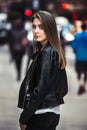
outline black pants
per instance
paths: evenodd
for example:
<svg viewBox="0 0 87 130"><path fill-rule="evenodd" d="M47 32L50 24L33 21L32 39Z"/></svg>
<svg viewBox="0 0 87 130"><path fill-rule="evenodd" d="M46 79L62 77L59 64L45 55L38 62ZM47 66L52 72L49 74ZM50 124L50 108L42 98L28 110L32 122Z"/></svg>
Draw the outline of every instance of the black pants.
<svg viewBox="0 0 87 130"><path fill-rule="evenodd" d="M60 115L49 112L46 112L48 113L34 115L29 122L27 126L26 130L56 130L56 126L58 125L60 117Z"/></svg>
<svg viewBox="0 0 87 130"><path fill-rule="evenodd" d="M77 77L80 81L81 75L82 73L84 76L84 81L86 84L87 78L87 61L77 61L75 65L77 74Z"/></svg>
<svg viewBox="0 0 87 130"><path fill-rule="evenodd" d="M21 73L22 61L24 54L24 52L20 51L21 52L15 51L14 53L14 57L15 65L17 73L17 80L20 80L21 78Z"/></svg>

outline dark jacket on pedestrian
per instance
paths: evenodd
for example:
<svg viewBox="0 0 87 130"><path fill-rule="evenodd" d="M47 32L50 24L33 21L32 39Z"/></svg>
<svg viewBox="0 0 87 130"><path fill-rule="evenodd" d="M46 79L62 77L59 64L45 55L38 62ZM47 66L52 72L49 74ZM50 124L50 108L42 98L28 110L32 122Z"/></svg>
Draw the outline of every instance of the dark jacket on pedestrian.
<svg viewBox="0 0 87 130"><path fill-rule="evenodd" d="M46 47L45 47L38 53L34 57L34 59L24 79L20 88L19 95L18 106L19 108L23 108L24 98L25 93L27 85L29 86L29 95L30 95L28 107L24 108L24 109L20 117L19 122L23 124L27 124L28 123L30 119L34 114L37 109L48 108L57 106L64 103L64 99L63 98L67 93L68 91L67 78L65 69L61 69L59 63L58 58L58 54L56 50L48 43ZM28 84L25 83L28 79ZM55 86L54 84L55 82Z"/></svg>

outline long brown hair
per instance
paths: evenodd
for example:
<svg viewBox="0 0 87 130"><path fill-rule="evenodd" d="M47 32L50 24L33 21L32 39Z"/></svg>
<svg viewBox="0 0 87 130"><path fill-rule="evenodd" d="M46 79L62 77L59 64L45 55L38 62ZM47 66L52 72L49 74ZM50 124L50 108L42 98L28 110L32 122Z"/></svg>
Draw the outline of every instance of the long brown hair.
<svg viewBox="0 0 87 130"><path fill-rule="evenodd" d="M40 20L43 26L45 33L47 36L48 40L51 45L52 46L56 49L59 56L59 60L61 67L61 68L65 68L66 64L66 60L65 57L61 44L60 38L59 38L57 29L55 20L54 16L50 13L46 11L39 11L35 13L32 18L32 23L34 19L37 18Z"/></svg>

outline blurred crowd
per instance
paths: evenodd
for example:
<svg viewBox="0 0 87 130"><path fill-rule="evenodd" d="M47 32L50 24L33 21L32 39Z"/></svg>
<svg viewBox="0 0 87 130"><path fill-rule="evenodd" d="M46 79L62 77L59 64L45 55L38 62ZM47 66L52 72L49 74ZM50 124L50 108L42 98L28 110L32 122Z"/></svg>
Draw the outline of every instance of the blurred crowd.
<svg viewBox="0 0 87 130"><path fill-rule="evenodd" d="M24 20L21 18L19 13L15 13L15 15L13 15L13 19L9 20L8 21L10 5L12 5L13 0L10 0L6 3L0 4L3 6L0 6L0 47L6 45L8 45L10 56L10 62L14 62L16 71L17 73L17 81L19 81L21 80L21 76L22 62L24 55L28 54L26 55L28 56L26 68L25 72L26 70L27 72L28 67L33 55L34 51L33 36L32 34L31 23L29 19L25 20ZM60 37L61 43L65 53L65 50L66 46L69 46L73 47L73 45L70 45L74 42L71 41L74 41L75 43L75 37L77 33L82 33L80 32L84 31L82 27L83 23L86 25L85 32L86 32L85 37L82 37L83 39L79 41L84 41L85 43L82 51L81 52L82 46L81 47L79 55L84 55L84 49L85 47L85 52L87 52L87 21L75 20L72 24L69 20L69 19L63 16L59 16L55 15L56 25L57 23L58 34ZM79 69L79 72L77 72L78 78L79 81L82 73L85 74L84 77L84 84L79 84L80 90L78 90L78 94L81 94L85 92L85 89L82 88L86 86L85 85L87 75L87 71L85 68L85 71L81 70L85 65ZM86 61L87 63L87 54L85 54L86 59L85 57L84 61ZM75 47L74 48L74 53L77 54L77 51ZM17 2L21 2L21 0L17 0ZM5 9L5 4L7 5L8 5ZM77 44L79 42L77 41L76 41ZM82 60L81 62L84 60L82 58ZM84 43L80 43L83 44L84 44ZM84 39L86 40L83 40Z"/></svg>

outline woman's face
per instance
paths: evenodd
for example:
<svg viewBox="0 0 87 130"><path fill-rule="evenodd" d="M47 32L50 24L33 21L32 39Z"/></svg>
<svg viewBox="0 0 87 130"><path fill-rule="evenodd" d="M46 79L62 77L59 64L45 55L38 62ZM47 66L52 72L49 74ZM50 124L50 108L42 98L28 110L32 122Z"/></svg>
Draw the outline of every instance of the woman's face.
<svg viewBox="0 0 87 130"><path fill-rule="evenodd" d="M42 45L43 47L43 43L44 45L47 41L47 37L43 28L43 26L41 22L38 18L35 18L32 24L32 30L34 38L34 39L36 42L40 42Z"/></svg>

